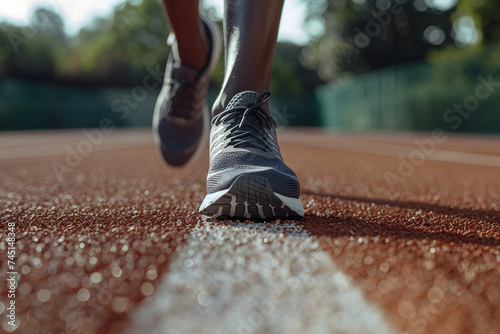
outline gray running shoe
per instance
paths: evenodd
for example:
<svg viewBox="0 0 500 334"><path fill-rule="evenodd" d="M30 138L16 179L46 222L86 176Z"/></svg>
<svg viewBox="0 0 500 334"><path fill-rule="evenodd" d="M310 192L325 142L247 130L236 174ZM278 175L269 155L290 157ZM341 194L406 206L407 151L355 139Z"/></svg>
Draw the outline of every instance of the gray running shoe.
<svg viewBox="0 0 500 334"><path fill-rule="evenodd" d="M271 94L268 90L259 95L257 92L247 91L238 94L233 97L225 110L213 118L210 138L210 166L207 178L207 194L199 210L202 214L222 219L230 218L247 219L296 218L303 216L304 210L299 198L300 192L300 186L297 176L284 162L277 142L276 131L276 124L272 117L260 107L269 100Z"/></svg>
<svg viewBox="0 0 500 334"><path fill-rule="evenodd" d="M153 119L153 130L156 146L159 154L169 166L184 166L191 158L194 162L196 156L203 148L208 137L209 119L209 113L206 99L210 78L217 64L221 50L221 36L219 28L207 17L201 16L211 48L205 68L200 70L182 64L179 60L177 43L173 35L171 50L166 67L165 77L162 89L156 103Z"/></svg>

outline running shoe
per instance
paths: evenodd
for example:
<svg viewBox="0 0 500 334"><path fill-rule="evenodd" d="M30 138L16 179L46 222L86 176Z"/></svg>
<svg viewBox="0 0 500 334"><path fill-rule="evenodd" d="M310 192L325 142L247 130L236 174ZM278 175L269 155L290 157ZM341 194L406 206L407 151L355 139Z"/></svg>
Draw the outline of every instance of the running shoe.
<svg viewBox="0 0 500 334"><path fill-rule="evenodd" d="M275 218L298 218L303 216L304 210L299 198L300 192L300 186L297 176L284 162L277 142L275 121L262 107L270 98L271 93L267 90L261 94L250 91L246 91L238 94L233 97L224 111L218 114L212 119L210 139L210 164L207 180L207 194L199 210L202 214L221 219L241 219L264 220Z"/></svg>
<svg viewBox="0 0 500 334"><path fill-rule="evenodd" d="M165 77L162 89L156 103L153 120L153 130L156 146L159 154L168 165L177 167L185 165L189 160L193 161L205 145L208 136L209 122L209 113L206 99L210 78L217 64L221 50L221 34L218 26L205 16L201 16L209 40L210 50L205 67L201 70L182 64L179 58L178 47L174 34L169 37L171 48L166 67Z"/></svg>

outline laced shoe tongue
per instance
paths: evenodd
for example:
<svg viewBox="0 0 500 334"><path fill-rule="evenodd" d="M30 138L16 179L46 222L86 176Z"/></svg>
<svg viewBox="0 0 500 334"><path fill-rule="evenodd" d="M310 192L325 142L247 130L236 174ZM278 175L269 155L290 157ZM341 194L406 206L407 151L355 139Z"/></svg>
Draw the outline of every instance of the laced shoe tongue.
<svg viewBox="0 0 500 334"><path fill-rule="evenodd" d="M267 91L261 94L251 91L245 91L235 95L230 101L228 105L225 110L227 111L238 110L245 111L236 115L236 116L240 124L239 125L240 129L244 125L246 121L252 119L254 123L255 121L262 125L268 125L265 127L273 127L267 123L271 122L272 124L273 122L272 118L260 107L268 101L271 93Z"/></svg>
<svg viewBox="0 0 500 334"><path fill-rule="evenodd" d="M257 93L252 91L245 91L237 94L231 99L227 107L226 106L226 110L229 110L238 107L242 107L247 108L251 107L256 104L260 95L260 94Z"/></svg>
<svg viewBox="0 0 500 334"><path fill-rule="evenodd" d="M269 100L270 92L266 91L261 94L251 91L245 91L235 95L230 101L226 108L226 112L219 115L224 115L222 120L227 119L231 122L228 138L231 138L229 144L239 148L256 148L265 151L269 150L267 141L269 139L265 129L273 130L274 120L260 107Z"/></svg>

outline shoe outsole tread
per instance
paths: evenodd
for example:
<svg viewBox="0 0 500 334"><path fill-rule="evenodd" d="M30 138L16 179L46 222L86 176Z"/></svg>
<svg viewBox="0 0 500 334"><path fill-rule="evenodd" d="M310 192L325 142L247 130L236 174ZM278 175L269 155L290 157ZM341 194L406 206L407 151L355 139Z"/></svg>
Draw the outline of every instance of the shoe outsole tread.
<svg viewBox="0 0 500 334"><path fill-rule="evenodd" d="M205 208L200 211L202 214L219 219L267 220L275 218L283 218L296 219L301 218L301 215L294 211L294 209L286 205L278 195L274 193L267 178L261 176L248 174L243 174L236 179L228 190L219 198Z"/></svg>

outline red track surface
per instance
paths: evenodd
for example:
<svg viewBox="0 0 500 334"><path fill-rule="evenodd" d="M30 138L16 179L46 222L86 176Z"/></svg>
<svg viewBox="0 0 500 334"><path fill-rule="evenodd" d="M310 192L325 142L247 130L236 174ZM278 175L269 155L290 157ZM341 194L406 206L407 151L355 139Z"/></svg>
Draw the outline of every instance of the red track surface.
<svg viewBox="0 0 500 334"><path fill-rule="evenodd" d="M436 146L424 162L418 160L412 171L393 181L387 179L387 171L397 175L402 161L397 155L412 156L417 147L413 142L414 135L333 135L314 131L296 130L279 134L285 160L298 174L302 188L301 199L306 210L305 219L300 222L330 256L339 269L345 272L373 303L383 308L387 319L402 333L500 333L500 178L498 137L451 137ZM6 243L6 223L15 221L18 252L16 268L21 277L16 292L17 315L20 321L19 333L122 333L129 325L129 317L146 296L154 294L161 277L168 274L168 266L182 249L189 232L201 219L196 210L204 196L207 156L191 169L167 170L157 160L150 138L144 131L112 133L75 167L58 179L54 173L53 161L65 162L65 144L74 147L85 138L79 132L11 134L2 134L0 151L1 268L3 278L7 272ZM7 284L1 284L2 329L10 329L6 324ZM430 138L424 134L419 139Z"/></svg>

